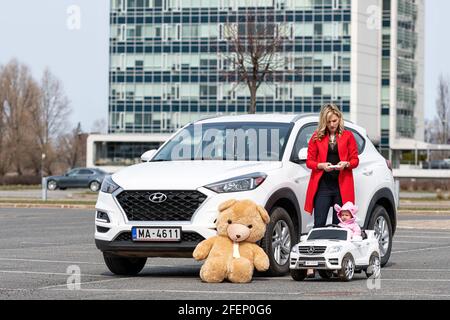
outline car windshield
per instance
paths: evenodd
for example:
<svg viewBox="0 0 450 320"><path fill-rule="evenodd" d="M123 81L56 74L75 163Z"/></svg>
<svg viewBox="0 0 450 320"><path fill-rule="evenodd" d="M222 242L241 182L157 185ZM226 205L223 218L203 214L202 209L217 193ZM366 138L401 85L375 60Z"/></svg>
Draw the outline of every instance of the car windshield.
<svg viewBox="0 0 450 320"><path fill-rule="evenodd" d="M153 159L152 162L161 161L204 160L252 161L281 161L292 126L290 123L231 122L229 123L197 124L188 126L182 130L166 144L162 148Z"/></svg>
<svg viewBox="0 0 450 320"><path fill-rule="evenodd" d="M311 231L310 236L309 234L308 240L347 240L347 231L345 230L338 230L334 229L326 230L323 229L319 230L315 230Z"/></svg>

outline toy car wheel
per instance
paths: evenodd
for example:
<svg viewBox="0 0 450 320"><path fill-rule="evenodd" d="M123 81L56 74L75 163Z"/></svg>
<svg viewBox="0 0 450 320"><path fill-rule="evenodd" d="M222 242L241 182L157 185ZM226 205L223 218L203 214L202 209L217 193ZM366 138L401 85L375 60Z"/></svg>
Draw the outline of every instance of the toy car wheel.
<svg viewBox="0 0 450 320"><path fill-rule="evenodd" d="M114 257L109 257L104 254L104 260L109 270L113 273L117 275L122 275L133 276L138 274L144 267L148 258L136 258Z"/></svg>
<svg viewBox="0 0 450 320"><path fill-rule="evenodd" d="M296 281L302 281L306 278L307 274L307 270L299 270L291 269L290 272L292 278Z"/></svg>
<svg viewBox="0 0 450 320"><path fill-rule="evenodd" d="M50 190L56 190L57 186L57 184L55 180L51 180L49 181L48 181L47 185L47 189Z"/></svg>
<svg viewBox="0 0 450 320"><path fill-rule="evenodd" d="M388 261L390 257L392 245L392 226L391 221L387 212L385 208L381 206L376 206L373 211L371 219L369 223L369 229L375 231L375 235L378 240L380 249L381 261L381 267L385 266Z"/></svg>
<svg viewBox="0 0 450 320"><path fill-rule="evenodd" d="M266 233L261 243L261 246L267 254L269 258L270 264L269 270L266 273L271 276L281 276L286 275L289 271L289 258L292 246L298 239L295 236L295 230L294 225L288 213L284 208L278 207L274 207L270 215L270 223L268 224Z"/></svg>
<svg viewBox="0 0 450 320"><path fill-rule="evenodd" d="M354 259L350 253L346 254L342 260L342 266L340 271L339 272L339 278L343 281L349 281L353 278L355 270L355 264Z"/></svg>
<svg viewBox="0 0 450 320"><path fill-rule="evenodd" d="M333 276L333 272L329 270L318 270L318 272L321 278L327 280L331 279Z"/></svg>
<svg viewBox="0 0 450 320"><path fill-rule="evenodd" d="M375 278L379 278L381 273L381 262L379 257L377 253L375 251L371 256L369 260L369 265L365 272L368 278L372 277Z"/></svg>

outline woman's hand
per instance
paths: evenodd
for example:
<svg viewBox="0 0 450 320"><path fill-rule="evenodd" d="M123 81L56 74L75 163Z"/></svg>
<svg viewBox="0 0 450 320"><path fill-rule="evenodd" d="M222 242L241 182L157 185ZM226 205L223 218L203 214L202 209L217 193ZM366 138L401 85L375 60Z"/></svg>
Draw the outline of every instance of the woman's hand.
<svg viewBox="0 0 450 320"><path fill-rule="evenodd" d="M345 161L342 161L338 163L339 168L338 168L335 170L341 171L350 166L350 163Z"/></svg>
<svg viewBox="0 0 450 320"><path fill-rule="evenodd" d="M323 171L330 172L334 170L328 167L332 165L331 163L319 163L317 168L320 170L325 170Z"/></svg>

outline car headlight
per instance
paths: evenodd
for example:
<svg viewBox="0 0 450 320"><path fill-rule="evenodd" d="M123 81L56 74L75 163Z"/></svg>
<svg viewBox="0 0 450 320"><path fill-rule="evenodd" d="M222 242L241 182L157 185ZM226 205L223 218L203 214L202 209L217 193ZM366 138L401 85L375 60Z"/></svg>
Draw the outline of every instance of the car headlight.
<svg viewBox="0 0 450 320"><path fill-rule="evenodd" d="M107 193L110 194L117 190L117 189L121 187L113 181L111 176L106 176L103 181L101 187L101 192Z"/></svg>
<svg viewBox="0 0 450 320"><path fill-rule="evenodd" d="M222 181L212 184L205 186L205 187L215 192L220 193L226 193L247 191L255 189L265 181L267 175L263 173L257 173L238 177L227 180Z"/></svg>
<svg viewBox="0 0 450 320"><path fill-rule="evenodd" d="M342 246L334 246L332 247L331 247L328 249L328 253L337 253L341 251L342 250Z"/></svg>
<svg viewBox="0 0 450 320"><path fill-rule="evenodd" d="M296 245L292 247L291 252L294 253L299 253L299 247L300 246Z"/></svg>

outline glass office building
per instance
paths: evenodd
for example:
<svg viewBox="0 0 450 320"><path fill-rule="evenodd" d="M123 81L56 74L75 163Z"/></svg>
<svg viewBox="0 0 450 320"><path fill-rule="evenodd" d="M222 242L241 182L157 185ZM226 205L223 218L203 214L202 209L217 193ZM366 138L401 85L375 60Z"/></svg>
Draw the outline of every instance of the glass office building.
<svg viewBox="0 0 450 320"><path fill-rule="evenodd" d="M423 107L424 85L423 80L424 64L424 5L423 0L383 0L383 9L382 50L382 90L381 113L381 135L380 148L382 153L388 158L398 159L402 146L395 147L396 142L408 140L424 141L424 112ZM390 154L394 150L394 155Z"/></svg>
<svg viewBox="0 0 450 320"><path fill-rule="evenodd" d="M133 133L157 133L172 132L186 123L210 115L221 114L238 114L247 112L250 99L248 88L229 81L224 75L230 71L227 56L229 49L224 31L226 26L237 24L248 14L248 10L257 8L256 13L263 22L267 16L274 17L275 24L286 31L283 52L285 62L276 81L260 87L257 99L257 113L288 113L317 112L324 103L333 101L340 105L345 113L350 113L350 83L351 39L350 34L351 12L351 0L238 0L112 0L111 12L109 132L114 133L120 132Z"/></svg>
<svg viewBox="0 0 450 320"><path fill-rule="evenodd" d="M423 17L423 0L111 0L110 26L110 56L109 133L116 139L107 138L106 145L100 137L93 137L88 147L89 165L104 163L123 165L123 150L140 150L154 148L157 141L151 136L157 136L163 141L168 135L189 122L213 115L246 113L250 102L249 89L224 76L230 73L229 55L230 47L225 28L232 26L239 28L244 18L250 14L263 23L272 20L275 30L285 29L283 45L280 55L285 61L278 69L275 81L266 83L258 89L256 113L303 113L318 112L324 103L334 102L340 106L346 118L365 128L370 138L383 150L386 157L392 157L390 149L392 143L397 137L417 138L423 113L423 104L419 92L424 89L420 67L423 56L419 56L421 32L417 24ZM129 136L135 136L139 147L128 149ZM139 161L137 152L129 157ZM114 161L109 155L120 155Z"/></svg>

